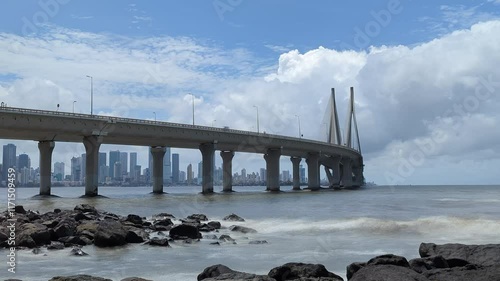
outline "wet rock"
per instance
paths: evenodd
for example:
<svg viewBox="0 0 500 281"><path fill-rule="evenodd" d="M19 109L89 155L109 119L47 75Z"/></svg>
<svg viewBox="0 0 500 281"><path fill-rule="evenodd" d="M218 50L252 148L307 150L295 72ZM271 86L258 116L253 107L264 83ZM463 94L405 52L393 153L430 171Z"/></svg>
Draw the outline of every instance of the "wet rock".
<svg viewBox="0 0 500 281"><path fill-rule="evenodd" d="M430 281L427 278L411 269L405 267L388 264L383 264L381 265L368 265L362 268L353 275L350 281L410 281Z"/></svg>
<svg viewBox="0 0 500 281"><path fill-rule="evenodd" d="M90 215L80 212L79 212L75 214L74 219L75 221L92 220L94 219L94 217Z"/></svg>
<svg viewBox="0 0 500 281"><path fill-rule="evenodd" d="M251 241L247 244L267 244L269 243L265 240L253 240L255 241Z"/></svg>
<svg viewBox="0 0 500 281"><path fill-rule="evenodd" d="M159 238L155 237L153 238L146 243L153 246L158 246L169 247L169 243L167 238Z"/></svg>
<svg viewBox="0 0 500 281"><path fill-rule="evenodd" d="M391 254L387 254L385 255L381 255L371 259L367 262L367 265L393 265L398 266L405 267L409 268L409 264L406 258L404 257Z"/></svg>
<svg viewBox="0 0 500 281"><path fill-rule="evenodd" d="M500 264L495 265L491 266L478 266L470 264L463 267L458 267L442 269L435 269L423 272L423 276L429 278L426 280L437 281L468 281L472 280L477 281L495 281L500 280Z"/></svg>
<svg viewBox="0 0 500 281"><path fill-rule="evenodd" d="M199 224L198 230L202 232L210 232L215 230L216 229L212 227L207 224L201 224L200 226Z"/></svg>
<svg viewBox="0 0 500 281"><path fill-rule="evenodd" d="M126 241L129 243L141 243L149 239L149 234L147 233L142 229L138 228L131 227L127 229Z"/></svg>
<svg viewBox="0 0 500 281"><path fill-rule="evenodd" d="M214 229L220 229L221 227L221 223L217 221L211 221L207 223L207 225Z"/></svg>
<svg viewBox="0 0 500 281"><path fill-rule="evenodd" d="M347 266L346 271L346 276L348 280L350 280L354 274L362 268L366 266L366 262L354 262Z"/></svg>
<svg viewBox="0 0 500 281"><path fill-rule="evenodd" d="M69 236L73 236L76 232L77 223L74 219L70 218L65 218L58 223L54 229L57 238L59 238Z"/></svg>
<svg viewBox="0 0 500 281"><path fill-rule="evenodd" d="M176 239L188 239L186 238L196 239L201 238L201 235L197 227L190 225L185 224L181 224L174 227L170 230L169 234L171 238Z"/></svg>
<svg viewBox="0 0 500 281"><path fill-rule="evenodd" d="M121 279L121 281L153 281L151 280L138 277L129 277L127 278Z"/></svg>
<svg viewBox="0 0 500 281"><path fill-rule="evenodd" d="M203 280L207 281L218 280L233 280L242 281L246 280L259 281L276 281L276 280L266 275L258 275L236 271L233 270L224 265L218 264L205 268L205 270L197 276L197 280L199 281Z"/></svg>
<svg viewBox="0 0 500 281"><path fill-rule="evenodd" d="M65 247L64 243L56 241L52 241L50 245L47 246L47 249L52 250L57 250L64 249Z"/></svg>
<svg viewBox="0 0 500 281"><path fill-rule="evenodd" d="M324 265L320 264L291 263L287 263L287 264L274 268L268 273L268 276L275 279L279 281L284 280L312 280L307 278L322 278L319 280L330 281L328 280L334 281L332 280L344 281L341 277L327 270Z"/></svg>
<svg viewBox="0 0 500 281"><path fill-rule="evenodd" d="M203 237L203 239L210 239L214 240L218 239L217 235L209 234L204 234Z"/></svg>
<svg viewBox="0 0 500 281"><path fill-rule="evenodd" d="M38 245L39 246L49 244L51 236L48 228L42 224L34 223L25 223L19 227L18 233L19 233L16 237L16 245L21 246L32 248Z"/></svg>
<svg viewBox="0 0 500 281"><path fill-rule="evenodd" d="M80 245L82 246L92 244L92 241L88 240L88 238L85 238L85 240L78 236L65 236L67 237L62 237L57 240L65 245L65 246Z"/></svg>
<svg viewBox="0 0 500 281"><path fill-rule="evenodd" d="M500 264L500 244L476 245L452 244L437 245L433 243L422 243L419 248L419 252L421 257L437 256L438 255L442 256L446 259L457 259L464 260L472 264L488 266Z"/></svg>
<svg viewBox="0 0 500 281"><path fill-rule="evenodd" d="M414 270L419 273L423 273L425 271L433 269L442 268L449 268L448 262L441 256L431 256L433 257L419 258L413 259L409 261L410 268Z"/></svg>
<svg viewBox="0 0 500 281"><path fill-rule="evenodd" d="M224 221L239 221L241 222L246 221L244 219L237 215L233 213L223 218Z"/></svg>
<svg viewBox="0 0 500 281"><path fill-rule="evenodd" d="M95 207L88 204L80 204L76 206L75 206L74 210L77 211L83 212L84 213L86 212L93 213L97 214L98 212L95 208Z"/></svg>
<svg viewBox="0 0 500 281"><path fill-rule="evenodd" d="M94 236L94 244L99 247L107 247L118 246L126 244L127 242L126 240L127 232L124 228L120 222L110 219L107 219L100 222L99 223L97 230Z"/></svg>
<svg viewBox="0 0 500 281"><path fill-rule="evenodd" d="M233 225L229 227L229 230L237 232L240 232L245 234L250 233L257 233L257 231L256 230L251 228L238 225Z"/></svg>
<svg viewBox="0 0 500 281"><path fill-rule="evenodd" d="M48 281L112 281L114 280L98 277L96 277L88 275L75 275L71 276L67 276L63 277L60 276L54 277Z"/></svg>
<svg viewBox="0 0 500 281"><path fill-rule="evenodd" d="M32 251L33 254L37 255L41 253L42 252L40 248L34 248Z"/></svg>
<svg viewBox="0 0 500 281"><path fill-rule="evenodd" d="M57 208L55 208L53 212L56 213L56 214L61 212L61 209Z"/></svg>
<svg viewBox="0 0 500 281"><path fill-rule="evenodd" d="M220 243L218 242L214 242L210 243L210 245L220 245Z"/></svg>
<svg viewBox="0 0 500 281"><path fill-rule="evenodd" d="M228 235L223 234L223 236L222 234L219 238L219 240L221 240L225 242L233 242L236 240L234 239Z"/></svg>
<svg viewBox="0 0 500 281"><path fill-rule="evenodd" d="M132 214L129 214L126 219L126 221L128 221L136 225L142 226L141 225L143 224L143 220L140 216Z"/></svg>
<svg viewBox="0 0 500 281"><path fill-rule="evenodd" d="M167 218L170 219L175 219L175 216L171 215L173 214L165 213L158 213L160 214L156 214L152 216L153 220L162 220Z"/></svg>
<svg viewBox="0 0 500 281"><path fill-rule="evenodd" d="M26 213L27 218L31 221L33 222L39 219L40 219L40 215L37 213L30 210Z"/></svg>
<svg viewBox="0 0 500 281"><path fill-rule="evenodd" d="M100 223L93 221L89 222L86 222L81 224L77 226L76 231L77 234L82 235L86 235L86 233L91 233L93 238L95 233L96 233Z"/></svg>
<svg viewBox="0 0 500 281"><path fill-rule="evenodd" d="M26 211L22 205L16 205L14 208L15 213L22 214L26 214Z"/></svg>
<svg viewBox="0 0 500 281"><path fill-rule="evenodd" d="M188 220L203 221L208 221L208 219L206 215L202 214L193 214L187 217Z"/></svg>
<svg viewBox="0 0 500 281"><path fill-rule="evenodd" d="M88 255L87 253L83 251L80 247L73 247L71 251L70 250L70 255L77 256L84 256Z"/></svg>

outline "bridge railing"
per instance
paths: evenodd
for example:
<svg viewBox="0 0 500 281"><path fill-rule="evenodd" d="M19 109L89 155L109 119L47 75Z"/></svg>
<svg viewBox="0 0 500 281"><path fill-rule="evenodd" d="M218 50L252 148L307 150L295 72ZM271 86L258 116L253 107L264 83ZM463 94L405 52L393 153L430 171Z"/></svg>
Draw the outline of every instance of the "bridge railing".
<svg viewBox="0 0 500 281"><path fill-rule="evenodd" d="M328 145L358 152L357 150L341 145L331 144L324 142L313 140L279 135L264 133L259 133L228 128L224 127L224 128L205 126L176 123L161 121L120 117L100 115L95 115L57 111L44 110L9 107L5 106L0 106L0 111L21 113L26 114L54 116L77 117L75 118L95 119L114 123L116 122L162 126L176 127L180 128L205 130L215 132L232 133L258 137L273 138L294 141L298 141L321 145Z"/></svg>

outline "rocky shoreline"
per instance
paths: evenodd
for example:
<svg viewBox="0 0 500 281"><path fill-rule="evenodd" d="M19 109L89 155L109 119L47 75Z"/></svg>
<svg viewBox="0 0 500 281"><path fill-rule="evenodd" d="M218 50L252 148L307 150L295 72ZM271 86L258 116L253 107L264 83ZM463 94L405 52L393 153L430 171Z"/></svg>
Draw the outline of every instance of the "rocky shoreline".
<svg viewBox="0 0 500 281"><path fill-rule="evenodd" d="M171 243L193 243L202 239L211 239L211 245L221 245L225 243L241 243L229 235L219 233L222 227L220 221L210 221L204 214L194 214L177 220L172 214L162 213L145 218L132 214L124 216L97 210L89 204L79 204L72 210L62 210L58 209L42 214L25 209L21 206L15 207L16 229L15 241L17 249L32 249L33 254L39 254L43 251L50 251L67 249L71 255L79 256L87 255L80 247L88 245L99 247L116 247L132 243L139 243L152 246L169 247ZM441 245L429 243L421 243L419 250L420 258L408 260L404 257L389 254L375 257L366 262L355 262L346 267L347 280L360 281L377 281L381 280L396 281L456 281L469 280L500 281L500 244L480 245L447 244ZM220 264L208 267L198 275L197 281L230 280L279 281L283 280L312 281L333 281L344 280L338 275L328 271L323 264L308 264L293 262L271 269L267 275L260 275L236 271ZM231 213L222 220L236 223L224 230L229 233L253 234L256 230L241 225L244 219ZM9 212L3 212L0 216L0 247L9 249ZM109 279L84 275L54 277L48 281L112 281ZM138 277L128 277L120 281L149 281ZM266 240L244 240L250 244L266 244Z"/></svg>

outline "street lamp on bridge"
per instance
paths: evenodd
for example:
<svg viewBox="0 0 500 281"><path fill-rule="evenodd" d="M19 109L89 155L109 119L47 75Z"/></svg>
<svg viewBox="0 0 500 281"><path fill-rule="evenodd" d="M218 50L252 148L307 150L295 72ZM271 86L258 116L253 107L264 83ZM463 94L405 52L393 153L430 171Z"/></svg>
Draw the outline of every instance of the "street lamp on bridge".
<svg viewBox="0 0 500 281"><path fill-rule="evenodd" d="M75 107L75 103L78 101L74 100L76 101L73 101L73 115L74 113Z"/></svg>
<svg viewBox="0 0 500 281"><path fill-rule="evenodd" d="M195 123L195 113L194 108L195 110L194 103L194 96L193 94L189 94L192 96L192 124L194 127Z"/></svg>
<svg viewBox="0 0 500 281"><path fill-rule="evenodd" d="M157 118L156 120L156 112L153 112L154 116L154 120L156 123Z"/></svg>
<svg viewBox="0 0 500 281"><path fill-rule="evenodd" d="M252 106L256 108L257 127L257 133L260 133L259 126L259 110L258 106L254 105Z"/></svg>
<svg viewBox="0 0 500 281"><path fill-rule="evenodd" d="M300 117L299 115L295 115L297 118L298 122L298 126L299 138L303 137L302 136L301 131Z"/></svg>
<svg viewBox="0 0 500 281"><path fill-rule="evenodd" d="M86 77L90 78L91 88L90 92L91 98L91 116L93 116L93 77L89 75L86 75Z"/></svg>

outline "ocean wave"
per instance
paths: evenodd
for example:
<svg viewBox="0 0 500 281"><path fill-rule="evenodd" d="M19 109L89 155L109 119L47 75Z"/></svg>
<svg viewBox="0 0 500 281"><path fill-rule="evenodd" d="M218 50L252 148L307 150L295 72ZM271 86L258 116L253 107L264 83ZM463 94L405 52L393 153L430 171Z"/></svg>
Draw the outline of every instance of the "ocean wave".
<svg viewBox="0 0 500 281"><path fill-rule="evenodd" d="M414 235L423 234L433 234L458 236L479 235L487 236L492 235L497 235L500 228L500 220L482 219L441 216L434 216L432 217L426 217L413 220L398 220L364 217L345 219L335 219L329 220L313 221L298 219L278 219L248 220L246 225L256 229L259 233L266 234L284 233L285 234L298 234L302 235L335 232L345 232L350 231L358 233L367 233L385 235L410 233Z"/></svg>
<svg viewBox="0 0 500 281"><path fill-rule="evenodd" d="M437 199L432 199L433 201L446 202L462 202L481 203L500 203L500 199L475 199L453 198L441 198Z"/></svg>

